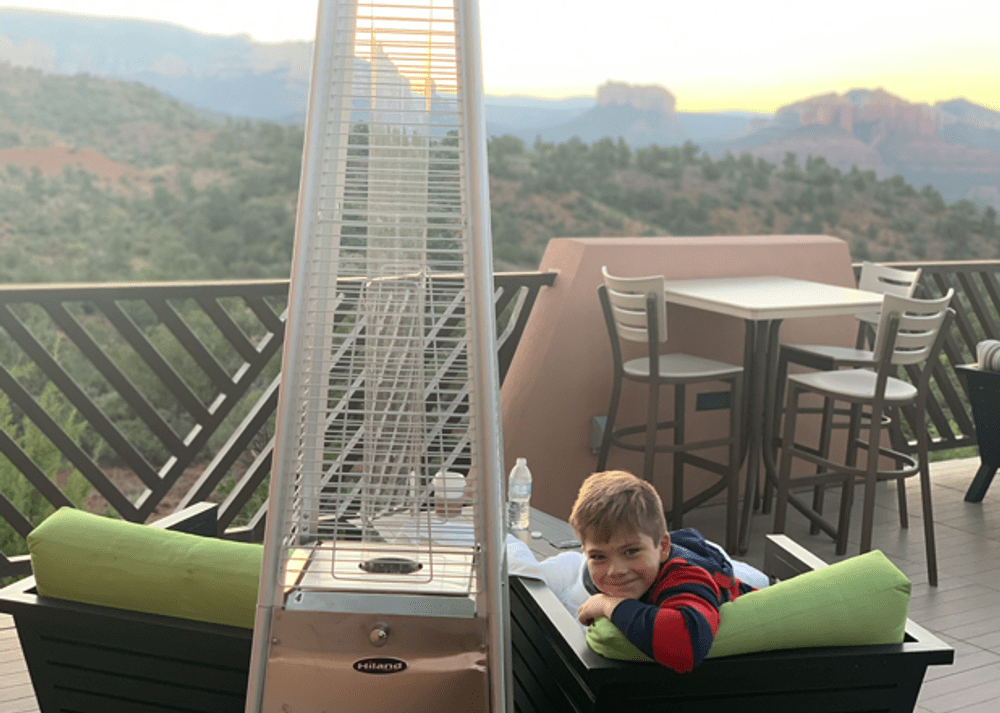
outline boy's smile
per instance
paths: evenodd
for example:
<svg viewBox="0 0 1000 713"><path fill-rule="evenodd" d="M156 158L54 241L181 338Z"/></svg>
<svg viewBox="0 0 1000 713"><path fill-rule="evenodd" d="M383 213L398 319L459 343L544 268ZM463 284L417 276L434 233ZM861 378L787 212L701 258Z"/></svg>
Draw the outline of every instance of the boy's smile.
<svg viewBox="0 0 1000 713"><path fill-rule="evenodd" d="M606 541L600 543L584 540L584 550L590 575L596 587L604 594L614 597L639 599L654 583L662 563L668 559L670 551L670 536L665 534L660 543L656 543L649 535L626 532L613 533Z"/></svg>

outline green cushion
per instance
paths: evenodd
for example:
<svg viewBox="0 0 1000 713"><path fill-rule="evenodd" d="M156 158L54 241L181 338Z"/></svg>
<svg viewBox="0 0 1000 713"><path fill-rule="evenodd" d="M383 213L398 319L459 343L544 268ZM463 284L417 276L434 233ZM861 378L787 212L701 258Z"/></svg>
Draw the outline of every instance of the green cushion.
<svg viewBox="0 0 1000 713"><path fill-rule="evenodd" d="M630 661L650 662L654 661L632 643L608 618L603 616L595 619L593 623L587 629L586 637L588 644L593 651L607 658Z"/></svg>
<svg viewBox="0 0 1000 713"><path fill-rule="evenodd" d="M104 606L248 628L253 627L262 558L262 546L178 532L102 517L71 508L61 508L32 531L27 538L38 595Z"/></svg>
<svg viewBox="0 0 1000 713"><path fill-rule="evenodd" d="M903 641L911 587L909 580L880 551L875 550L744 595L721 607L719 628L708 658L769 650L805 647L899 643ZM651 660L637 648L606 618L601 617L588 629L587 640L593 650L609 658L642 661Z"/></svg>

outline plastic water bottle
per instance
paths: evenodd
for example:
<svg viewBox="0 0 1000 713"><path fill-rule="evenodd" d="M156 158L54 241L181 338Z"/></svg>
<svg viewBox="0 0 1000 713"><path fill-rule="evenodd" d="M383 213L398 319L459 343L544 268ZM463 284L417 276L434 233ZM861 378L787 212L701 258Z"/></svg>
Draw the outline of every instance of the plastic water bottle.
<svg viewBox="0 0 1000 713"><path fill-rule="evenodd" d="M511 530L528 530L530 522L530 500L532 489L532 476L525 458L517 458L516 463L510 473L508 483L508 525Z"/></svg>

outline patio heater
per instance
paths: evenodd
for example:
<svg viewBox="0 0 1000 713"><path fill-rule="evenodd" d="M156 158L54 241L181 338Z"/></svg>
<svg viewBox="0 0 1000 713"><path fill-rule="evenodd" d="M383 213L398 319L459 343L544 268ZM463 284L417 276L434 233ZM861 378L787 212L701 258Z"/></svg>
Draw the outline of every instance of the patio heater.
<svg viewBox="0 0 1000 713"><path fill-rule="evenodd" d="M250 713L505 711L510 708L508 614L488 192L476 0L320 0L288 311L274 462L246 710Z"/></svg>

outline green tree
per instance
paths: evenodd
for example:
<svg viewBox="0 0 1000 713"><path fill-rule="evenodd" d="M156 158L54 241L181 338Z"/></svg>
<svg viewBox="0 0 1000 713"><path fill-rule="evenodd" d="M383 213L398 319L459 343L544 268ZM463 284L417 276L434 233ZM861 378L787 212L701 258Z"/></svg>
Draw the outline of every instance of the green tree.
<svg viewBox="0 0 1000 713"><path fill-rule="evenodd" d="M798 163L797 154L793 152L786 152L785 156L782 162L782 168L781 177L787 181L799 181L803 180L804 175L802 170Z"/></svg>
<svg viewBox="0 0 1000 713"><path fill-rule="evenodd" d="M926 184L919 194L924 198L925 207L930 213L934 214L939 213L945 210L947 206L940 193L929 184Z"/></svg>
<svg viewBox="0 0 1000 713"><path fill-rule="evenodd" d="M981 231L986 238L991 239L995 238L997 233L997 210L992 206L987 206L984 208L981 225Z"/></svg>
<svg viewBox="0 0 1000 713"><path fill-rule="evenodd" d="M523 141L516 137L508 135L490 138L487 146L489 173L499 178L510 179L515 178L523 172L519 169L521 162L526 156L526 149Z"/></svg>
<svg viewBox="0 0 1000 713"><path fill-rule="evenodd" d="M702 162L701 166L703 175L706 180L713 181L719 180L723 175L723 166L712 161L711 157L706 154L702 158Z"/></svg>
<svg viewBox="0 0 1000 713"><path fill-rule="evenodd" d="M16 444L49 479L57 483L64 494L76 506L81 506L91 491L91 485L81 473L70 466L61 452L29 419L23 417L18 421L5 394L0 393L0 429L13 437ZM36 489L6 457L0 456L0 491L27 520L36 526L55 511L55 507ZM74 441L80 437L86 425L60 394L54 385L49 382L38 400L39 405ZM0 520L0 552L9 557L28 553L25 539L4 520Z"/></svg>

